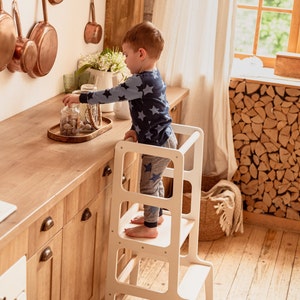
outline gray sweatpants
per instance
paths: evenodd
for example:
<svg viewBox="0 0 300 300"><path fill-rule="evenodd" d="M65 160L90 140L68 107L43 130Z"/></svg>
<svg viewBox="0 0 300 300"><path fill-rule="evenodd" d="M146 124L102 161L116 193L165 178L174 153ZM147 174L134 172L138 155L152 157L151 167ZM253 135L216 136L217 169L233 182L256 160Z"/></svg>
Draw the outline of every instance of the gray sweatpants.
<svg viewBox="0 0 300 300"><path fill-rule="evenodd" d="M162 178L161 176L164 171L168 165L170 161L170 159L157 156L143 155L142 158L142 164L140 186L140 191L141 193L155 196L164 197L164 188ZM144 225L152 228L157 226L158 217L161 215L161 209L157 207L146 205L144 205ZM161 146L163 147L175 149L177 146L177 141L176 137L174 133L172 133L168 140Z"/></svg>

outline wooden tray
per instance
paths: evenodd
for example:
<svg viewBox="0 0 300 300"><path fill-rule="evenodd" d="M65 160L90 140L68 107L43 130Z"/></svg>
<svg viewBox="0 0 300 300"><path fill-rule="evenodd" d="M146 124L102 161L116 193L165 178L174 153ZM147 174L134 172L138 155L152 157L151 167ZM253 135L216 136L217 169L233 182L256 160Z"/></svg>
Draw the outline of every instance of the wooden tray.
<svg viewBox="0 0 300 300"><path fill-rule="evenodd" d="M82 132L75 136L69 136L61 135L60 132L60 124L58 124L48 129L47 134L48 138L58 141L62 142L71 143L79 143L88 141L95 138L96 137L111 129L112 127L112 120L108 118L104 117L102 117L102 125L99 129L92 132L86 133Z"/></svg>

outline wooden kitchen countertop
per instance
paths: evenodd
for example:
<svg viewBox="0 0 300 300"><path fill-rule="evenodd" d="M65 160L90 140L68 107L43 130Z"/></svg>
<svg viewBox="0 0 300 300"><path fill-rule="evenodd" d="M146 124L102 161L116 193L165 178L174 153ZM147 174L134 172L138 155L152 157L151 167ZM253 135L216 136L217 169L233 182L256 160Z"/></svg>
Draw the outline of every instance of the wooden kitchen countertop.
<svg viewBox="0 0 300 300"><path fill-rule="evenodd" d="M130 128L130 120L116 120L113 113L104 115L113 120L112 129L88 142L71 144L59 142L47 138L47 129L59 123L60 111L63 106L61 100L64 94L60 94L38 105L1 122L0 123L0 151L1 155L0 166L0 199L17 205L19 209L0 224L0 250L50 208L68 194L77 186L106 162L113 158L115 144L124 137L124 132ZM188 89L172 87L167 87L167 98L172 108L188 95Z"/></svg>

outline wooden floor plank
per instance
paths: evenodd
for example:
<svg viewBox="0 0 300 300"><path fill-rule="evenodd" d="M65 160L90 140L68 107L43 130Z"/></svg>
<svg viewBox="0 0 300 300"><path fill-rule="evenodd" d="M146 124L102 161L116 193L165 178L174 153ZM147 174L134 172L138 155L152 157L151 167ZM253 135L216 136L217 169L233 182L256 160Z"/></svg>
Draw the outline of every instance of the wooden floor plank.
<svg viewBox="0 0 300 300"><path fill-rule="evenodd" d="M138 280L138 285L144 287L148 289L151 289L151 287L156 280L159 275L165 267L165 262L162 261L149 258L146 258L142 260L142 264L140 266L140 274ZM167 283L167 278L165 278L163 282Z"/></svg>
<svg viewBox="0 0 300 300"><path fill-rule="evenodd" d="M208 254L213 244L213 241L201 241L200 243L199 241L198 251L199 257L203 259L205 259L205 258Z"/></svg>
<svg viewBox="0 0 300 300"><path fill-rule="evenodd" d="M276 231L271 229L267 231L266 236L258 262L248 296L248 299L254 299L252 300L261 299L267 299L267 296L272 278L277 256L283 233L282 231Z"/></svg>
<svg viewBox="0 0 300 300"><path fill-rule="evenodd" d="M292 270L294 264L295 254L299 237L298 238L298 234L288 232L283 234L283 236L276 262L273 274L271 283L268 294L267 299L274 299L283 300L287 299L287 297ZM300 282L298 277L298 279L298 285ZM300 295L297 296L300 298Z"/></svg>
<svg viewBox="0 0 300 300"><path fill-rule="evenodd" d="M300 274L300 235L298 235L298 242L294 260L292 273L290 283L288 294L288 299L298 299L300 296L300 288L299 284Z"/></svg>
<svg viewBox="0 0 300 300"><path fill-rule="evenodd" d="M240 263L234 279L229 292L228 298L233 300L238 299L240 300L247 299L248 292L252 282L259 256L261 252L262 246L264 242L267 229L259 227L252 226L252 231L249 237L249 239L241 258L241 262Z"/></svg>
<svg viewBox="0 0 300 300"><path fill-rule="evenodd" d="M244 225L245 232L236 236L224 237L215 241L203 242L199 242L199 256L202 258L212 262L214 266L214 300L255 300L260 299L273 300L292 300L300 299L300 287L299 283L300 273L300 234L270 229L264 227L248 224ZM142 260L139 284L152 289L161 291L165 289L167 282L168 272L167 263L147 258L149 259ZM127 296L125 300L131 300L142 299L133 296ZM203 292L199 300L205 299ZM187 250L183 247L183 253Z"/></svg>
<svg viewBox="0 0 300 300"><path fill-rule="evenodd" d="M242 256L244 252L249 239L249 237L252 231L252 227L247 227L242 235L233 236L230 240L230 247L228 247L220 265L218 269L214 274L214 294L216 299L220 299L225 296L226 298L228 294L236 273L240 265ZM214 260L210 260L213 264L214 264Z"/></svg>
<svg viewBox="0 0 300 300"><path fill-rule="evenodd" d="M151 290L165 292L168 290L168 285L169 285L168 281L169 269L169 264L166 262L161 262L161 266L160 271L156 279L149 287Z"/></svg>
<svg viewBox="0 0 300 300"><path fill-rule="evenodd" d="M232 235L228 237L223 237L213 242L210 248L209 247L209 252L203 257L202 258L213 263L213 270L214 274L218 274L218 270L226 254L228 248L230 248L230 244L232 239ZM202 242L199 242L199 249L201 249Z"/></svg>

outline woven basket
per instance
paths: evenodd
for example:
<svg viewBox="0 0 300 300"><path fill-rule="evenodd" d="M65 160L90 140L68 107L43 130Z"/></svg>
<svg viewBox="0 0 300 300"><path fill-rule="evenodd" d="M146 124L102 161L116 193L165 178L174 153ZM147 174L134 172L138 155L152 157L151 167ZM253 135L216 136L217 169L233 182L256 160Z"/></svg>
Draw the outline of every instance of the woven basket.
<svg viewBox="0 0 300 300"><path fill-rule="evenodd" d="M221 228L219 223L220 215L216 214L216 209L213 207L222 201L211 201L205 198L202 198L201 201L200 215L199 234L199 241L210 241L218 239L225 236L225 234ZM183 206L182 213L190 213L190 208L191 194L189 193L184 193L183 198Z"/></svg>
<svg viewBox="0 0 300 300"><path fill-rule="evenodd" d="M213 176L203 175L202 178L202 191L208 191L218 183L221 179L221 177L217 176Z"/></svg>

